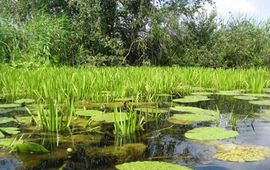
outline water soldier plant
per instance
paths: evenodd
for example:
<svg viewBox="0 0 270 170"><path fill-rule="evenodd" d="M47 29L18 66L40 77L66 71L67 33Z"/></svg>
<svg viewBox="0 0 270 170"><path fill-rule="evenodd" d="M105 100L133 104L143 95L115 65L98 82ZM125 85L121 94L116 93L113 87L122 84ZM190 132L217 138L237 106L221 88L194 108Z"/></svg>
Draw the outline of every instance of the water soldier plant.
<svg viewBox="0 0 270 170"><path fill-rule="evenodd" d="M142 113L140 112L139 114L131 108L127 113L128 114L124 114L120 111L120 113L117 108L115 108L114 113L114 119L115 117L114 126L114 133L117 135L124 137L133 135L136 132L143 129L144 119L144 117Z"/></svg>

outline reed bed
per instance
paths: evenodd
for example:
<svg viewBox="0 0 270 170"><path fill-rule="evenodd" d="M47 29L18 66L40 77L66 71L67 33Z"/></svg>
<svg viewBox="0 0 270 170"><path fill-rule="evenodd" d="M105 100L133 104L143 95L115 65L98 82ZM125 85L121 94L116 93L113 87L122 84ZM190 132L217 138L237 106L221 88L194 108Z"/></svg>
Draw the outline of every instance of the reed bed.
<svg viewBox="0 0 270 170"><path fill-rule="evenodd" d="M191 92L192 88L187 87L209 88L219 90L230 90L241 89L253 93L259 93L264 92L264 89L270 86L270 72L267 68L239 69L222 69L179 67L124 67L78 68L60 67L56 68L50 67L36 69L32 70L22 69L16 69L4 66L0 66L0 96L6 99L7 102L11 102L19 98L32 98L38 101L43 100L49 96L51 98L59 98L60 95L63 100L66 96L74 98L75 101L81 100L85 100L97 102L111 101L116 98L127 97L132 97L136 100L145 101L150 101L155 99L158 94L173 94L178 93Z"/></svg>

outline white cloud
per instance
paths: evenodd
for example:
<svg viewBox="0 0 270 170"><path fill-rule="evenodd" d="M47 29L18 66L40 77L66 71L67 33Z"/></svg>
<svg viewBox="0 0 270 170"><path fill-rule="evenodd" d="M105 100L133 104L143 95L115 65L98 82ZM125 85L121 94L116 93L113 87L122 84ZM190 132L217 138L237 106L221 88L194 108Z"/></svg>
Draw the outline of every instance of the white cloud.
<svg viewBox="0 0 270 170"><path fill-rule="evenodd" d="M254 4L254 0L213 0L215 4L215 5L218 15L224 18L229 18L230 15L237 16L241 15L254 16L258 16L258 10L256 6L256 4ZM209 11L214 8L211 7L211 6L207 5L206 7Z"/></svg>
<svg viewBox="0 0 270 170"><path fill-rule="evenodd" d="M222 15L226 15L230 13L235 14L245 14L252 15L256 13L256 6L249 0L215 0L217 11Z"/></svg>

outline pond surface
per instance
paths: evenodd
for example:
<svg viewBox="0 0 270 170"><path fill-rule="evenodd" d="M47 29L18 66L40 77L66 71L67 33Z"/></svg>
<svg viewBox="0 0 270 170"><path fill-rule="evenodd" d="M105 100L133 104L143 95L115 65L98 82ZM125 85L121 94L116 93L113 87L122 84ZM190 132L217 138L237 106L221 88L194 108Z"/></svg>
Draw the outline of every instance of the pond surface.
<svg viewBox="0 0 270 170"><path fill-rule="evenodd" d="M51 152L47 154L32 154L10 153L3 149L0 155L0 170L9 169L64 169L68 170L73 169L114 169L115 165L120 163L140 160L163 161L187 166L197 170L270 170L270 159L253 162L231 162L221 161L213 158L216 152L215 146L219 144L240 144L257 145L270 147L270 119L254 116L254 113L259 113L268 108L268 106L263 106L250 104L248 100L236 99L232 96L213 95L209 96L212 100L182 104L168 102L159 105L166 107L165 109L175 105L190 106L213 110L219 109L220 113L220 122L196 123L189 125L179 125L171 123L167 120L174 113L168 112L163 114L157 119L151 120L144 125L144 130L133 136L128 138L116 138L113 133L113 124L102 124L99 130L80 133L69 132L58 136L53 133L42 133L33 126L25 126L14 123L9 123L5 126L15 125L20 128L23 133L23 139L44 145ZM219 126L230 130L236 128L240 135L234 138L217 141L201 142L185 138L184 133L197 127L204 127L207 126ZM23 108L19 109L0 109L0 116L12 116L20 114L22 115L26 114ZM73 148L72 152L67 152L67 148Z"/></svg>

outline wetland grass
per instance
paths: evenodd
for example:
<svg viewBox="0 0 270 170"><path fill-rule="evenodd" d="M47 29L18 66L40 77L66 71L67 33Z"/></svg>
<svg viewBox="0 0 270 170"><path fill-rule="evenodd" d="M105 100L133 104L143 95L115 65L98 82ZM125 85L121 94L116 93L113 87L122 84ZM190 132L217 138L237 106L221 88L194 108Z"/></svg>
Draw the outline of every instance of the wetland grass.
<svg viewBox="0 0 270 170"><path fill-rule="evenodd" d="M140 100L149 101L154 101L158 96L158 94L177 94L190 93L199 89L231 90L235 90L239 89L253 93L257 93L264 92L265 88L269 87L270 83L270 72L267 68L251 69L225 69L195 68L163 67L115 67L111 68L107 67L97 68L69 68L65 67L57 68L42 68L34 70L19 69L15 69L7 67L0 67L0 96L4 97L9 102L13 102L17 99L24 98L36 99L38 101L47 96L55 98L59 95L63 98L66 96L74 96L76 101L81 100L85 100L99 102L108 102L118 98L131 97L136 101ZM189 88L191 87L198 87L196 88Z"/></svg>

